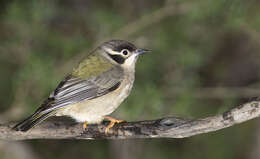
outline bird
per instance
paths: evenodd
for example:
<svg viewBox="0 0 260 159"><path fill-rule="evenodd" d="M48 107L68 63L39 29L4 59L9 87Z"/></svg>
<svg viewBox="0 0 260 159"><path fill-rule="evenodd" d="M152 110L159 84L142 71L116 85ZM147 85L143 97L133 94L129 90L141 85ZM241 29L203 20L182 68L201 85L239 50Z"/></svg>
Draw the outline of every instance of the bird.
<svg viewBox="0 0 260 159"><path fill-rule="evenodd" d="M71 73L66 76L50 94L49 96L34 113L13 127L13 130L25 132L29 130L46 119L52 116L69 116L78 122L83 123L83 128L86 129L88 124L99 124L105 119L110 121L105 130L106 133L117 123L123 122L125 120L120 120L109 116L129 95L133 86L135 78L135 68L136 62L139 56L150 51L150 50L138 48L133 44L124 40L110 40L100 45L89 54L73 69Z"/></svg>

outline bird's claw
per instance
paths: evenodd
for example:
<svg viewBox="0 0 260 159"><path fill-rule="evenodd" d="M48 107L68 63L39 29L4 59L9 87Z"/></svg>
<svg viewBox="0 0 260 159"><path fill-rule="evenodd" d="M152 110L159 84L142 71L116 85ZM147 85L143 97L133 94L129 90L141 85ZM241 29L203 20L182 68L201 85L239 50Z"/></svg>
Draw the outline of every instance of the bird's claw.
<svg viewBox="0 0 260 159"><path fill-rule="evenodd" d="M121 120L113 118L109 116L105 116L105 118L109 120L110 122L108 125L107 127L106 125L105 134L108 134L110 129L117 123L126 122L123 120Z"/></svg>

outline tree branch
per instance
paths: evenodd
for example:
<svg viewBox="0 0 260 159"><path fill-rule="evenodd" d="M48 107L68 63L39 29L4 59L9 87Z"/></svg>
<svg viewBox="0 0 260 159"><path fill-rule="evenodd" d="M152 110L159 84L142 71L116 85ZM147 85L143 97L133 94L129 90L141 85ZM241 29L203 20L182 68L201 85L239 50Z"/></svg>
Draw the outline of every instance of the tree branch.
<svg viewBox="0 0 260 159"><path fill-rule="evenodd" d="M57 120L53 121L46 121L32 129L28 132L18 132L11 129L14 124L0 124L0 139L5 140L15 140L38 139L115 139L138 138L181 138L193 136L199 134L206 133L229 127L236 124L241 123L260 116L260 100L257 99L238 106L222 114L210 117L197 119L188 119L176 117L168 117L156 120L143 121L133 122L126 122L117 124L112 128L111 128L109 133L105 135L105 128L108 122L104 122L98 125L89 125L87 129L83 130L81 123L66 122Z"/></svg>

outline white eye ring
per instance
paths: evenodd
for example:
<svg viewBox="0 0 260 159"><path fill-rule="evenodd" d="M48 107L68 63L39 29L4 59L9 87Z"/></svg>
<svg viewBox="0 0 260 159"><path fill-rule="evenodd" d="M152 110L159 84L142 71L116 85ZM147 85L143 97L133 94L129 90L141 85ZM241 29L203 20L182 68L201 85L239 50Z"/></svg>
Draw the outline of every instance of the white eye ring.
<svg viewBox="0 0 260 159"><path fill-rule="evenodd" d="M129 50L125 49L124 49L120 52L125 56L129 55Z"/></svg>

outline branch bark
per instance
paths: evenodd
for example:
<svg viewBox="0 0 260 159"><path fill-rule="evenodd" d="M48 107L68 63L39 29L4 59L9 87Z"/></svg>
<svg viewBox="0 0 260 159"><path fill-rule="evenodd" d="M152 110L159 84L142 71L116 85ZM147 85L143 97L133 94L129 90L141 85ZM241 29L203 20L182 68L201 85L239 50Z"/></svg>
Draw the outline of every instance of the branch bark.
<svg viewBox="0 0 260 159"><path fill-rule="evenodd" d="M14 123L0 124L0 139L5 140L16 140L39 139L115 139L138 138L183 138L219 130L236 124L241 123L260 116L260 100L256 99L233 108L226 112L218 115L205 118L195 119L190 119L175 117L168 117L160 119L154 120L143 121L133 122L126 122L117 124L112 128L111 128L109 133L105 135L105 128L108 122L104 122L98 125L89 125L87 129L83 130L81 123L66 122L57 120L53 121L46 121L32 129L28 132L18 132L11 129Z"/></svg>

